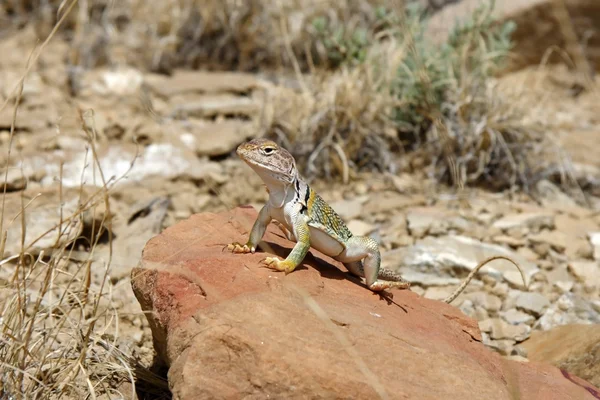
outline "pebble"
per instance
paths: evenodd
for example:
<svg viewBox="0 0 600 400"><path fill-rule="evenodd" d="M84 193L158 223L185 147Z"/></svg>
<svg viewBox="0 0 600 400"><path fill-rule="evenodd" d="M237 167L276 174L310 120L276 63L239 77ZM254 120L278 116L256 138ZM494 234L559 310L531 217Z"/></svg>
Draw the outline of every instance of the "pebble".
<svg viewBox="0 0 600 400"><path fill-rule="evenodd" d="M589 233L589 239L591 244L593 248L593 256L594 260L599 261L600 261L600 232L592 232L594 233Z"/></svg>
<svg viewBox="0 0 600 400"><path fill-rule="evenodd" d="M517 296L516 303L516 308L523 310L536 316L540 316L549 305L549 300L543 295L539 293L535 292L522 292Z"/></svg>
<svg viewBox="0 0 600 400"><path fill-rule="evenodd" d="M355 200L342 200L333 202L329 205L345 220L349 221L361 216L362 212L362 205L359 201Z"/></svg>
<svg viewBox="0 0 600 400"><path fill-rule="evenodd" d="M377 228L373 225L368 223L361 220L353 219L348 222L347 226L350 231L356 236L364 236L368 235L373 232Z"/></svg>
<svg viewBox="0 0 600 400"><path fill-rule="evenodd" d="M525 213L508 215L501 218L493 223L493 226L502 230L517 228L526 228L532 231L538 231L544 228L552 228L554 225L554 215L546 213L530 212L532 213Z"/></svg>
<svg viewBox="0 0 600 400"><path fill-rule="evenodd" d="M502 355L508 356L512 351L513 347L516 342L513 340L506 339L502 340L490 340L484 341L484 344Z"/></svg>
<svg viewBox="0 0 600 400"><path fill-rule="evenodd" d="M574 261L568 264L569 271L580 281L589 286L594 287L600 287L600 263L593 261Z"/></svg>
<svg viewBox="0 0 600 400"><path fill-rule="evenodd" d="M512 325L527 324L531 323L536 319L532 315L525 313L514 308L509 310L500 312L500 316L508 323Z"/></svg>
<svg viewBox="0 0 600 400"><path fill-rule="evenodd" d="M479 322L479 326L480 330L489 333L491 339L498 340L508 339L509 340L522 341L528 338L531 333L531 327L525 324L513 325L508 323L502 319L498 318L491 318Z"/></svg>
<svg viewBox="0 0 600 400"><path fill-rule="evenodd" d="M580 296L570 293L565 293L559 297L557 301L552 304L546 311L542 317L532 327L543 330L548 330L558 325L577 324L587 324L591 323L596 324L600 324L600 307L598 307L592 302Z"/></svg>
<svg viewBox="0 0 600 400"><path fill-rule="evenodd" d="M502 305L502 300L498 297L492 294L482 291L471 293L464 296L473 303L473 305L482 307L488 311L496 312L499 311Z"/></svg>
<svg viewBox="0 0 600 400"><path fill-rule="evenodd" d="M529 240L536 245L541 244L547 244L553 249L561 253L565 251L568 240L567 236L563 232L557 231L550 231L546 230L537 234L529 236Z"/></svg>

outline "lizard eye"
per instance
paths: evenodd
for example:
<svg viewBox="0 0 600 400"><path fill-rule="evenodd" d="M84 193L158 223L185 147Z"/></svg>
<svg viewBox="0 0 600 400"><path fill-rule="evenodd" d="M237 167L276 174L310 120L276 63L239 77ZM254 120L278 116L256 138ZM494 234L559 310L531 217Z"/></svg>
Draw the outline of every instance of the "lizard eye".
<svg viewBox="0 0 600 400"><path fill-rule="evenodd" d="M267 147L263 148L263 152L267 155L273 154L276 150L276 148L272 147L268 146L270 147Z"/></svg>

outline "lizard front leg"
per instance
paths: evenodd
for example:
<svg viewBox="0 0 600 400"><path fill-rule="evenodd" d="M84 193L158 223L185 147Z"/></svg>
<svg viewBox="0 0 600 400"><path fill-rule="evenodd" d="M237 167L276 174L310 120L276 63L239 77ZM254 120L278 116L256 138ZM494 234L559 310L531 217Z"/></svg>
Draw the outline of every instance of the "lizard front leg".
<svg viewBox="0 0 600 400"><path fill-rule="evenodd" d="M285 260L281 260L276 257L268 257L263 260L267 267L276 270L285 272L287 274L292 272L303 260L310 248L310 231L306 219L302 214L298 213L293 222L293 231L294 235L297 239L295 246Z"/></svg>
<svg viewBox="0 0 600 400"><path fill-rule="evenodd" d="M260 209L260 211L256 220L254 223L248 239L247 243L243 245L237 242L227 245L227 249L235 253L254 253L264 234L268 225L272 219L268 203Z"/></svg>
<svg viewBox="0 0 600 400"><path fill-rule="evenodd" d="M373 291L379 291L395 287L404 289L409 287L410 283L402 278L402 276L389 270L380 268L381 258L377 243L374 239L367 237L353 236L346 241L346 248L342 254L336 258L344 263L352 274L364 276L368 288Z"/></svg>

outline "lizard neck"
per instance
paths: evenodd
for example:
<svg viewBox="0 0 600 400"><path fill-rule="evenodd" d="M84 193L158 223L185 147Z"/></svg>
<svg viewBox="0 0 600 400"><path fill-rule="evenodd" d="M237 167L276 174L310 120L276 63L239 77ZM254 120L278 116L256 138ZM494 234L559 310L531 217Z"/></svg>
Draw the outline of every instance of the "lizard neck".
<svg viewBox="0 0 600 400"><path fill-rule="evenodd" d="M269 203L271 207L276 208L280 208L295 197L295 181L289 184L283 183L279 181L275 181L265 180L264 182L267 188L269 195Z"/></svg>

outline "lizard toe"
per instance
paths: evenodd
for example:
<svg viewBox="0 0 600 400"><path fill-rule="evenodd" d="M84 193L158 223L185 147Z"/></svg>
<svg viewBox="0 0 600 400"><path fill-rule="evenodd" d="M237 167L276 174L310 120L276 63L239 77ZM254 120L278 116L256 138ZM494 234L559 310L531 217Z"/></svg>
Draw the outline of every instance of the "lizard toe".
<svg viewBox="0 0 600 400"><path fill-rule="evenodd" d="M245 244L243 245L239 243L235 242L228 245L227 244L227 249L233 252L234 253L248 253L253 252L252 250L249 246Z"/></svg>

